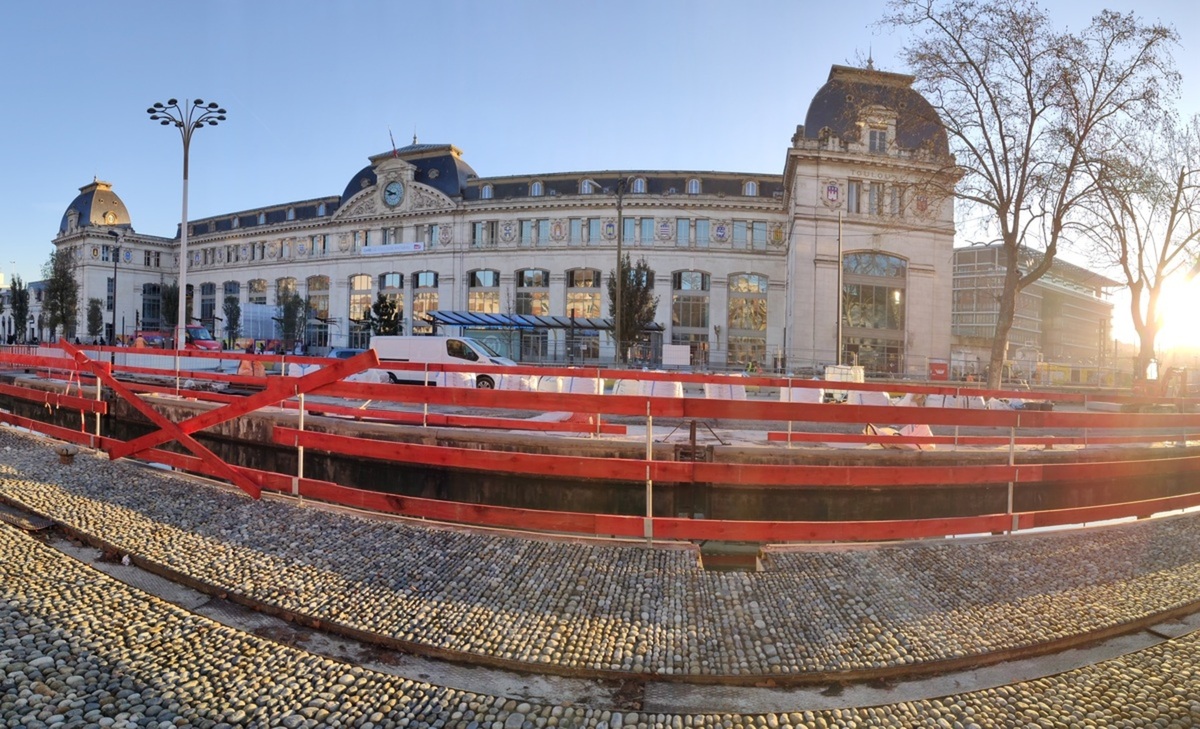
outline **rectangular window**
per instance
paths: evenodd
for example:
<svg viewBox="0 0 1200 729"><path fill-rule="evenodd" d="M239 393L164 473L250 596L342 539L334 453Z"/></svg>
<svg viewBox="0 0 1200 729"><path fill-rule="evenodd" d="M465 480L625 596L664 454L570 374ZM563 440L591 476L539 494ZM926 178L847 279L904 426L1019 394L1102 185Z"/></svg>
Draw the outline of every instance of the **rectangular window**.
<svg viewBox="0 0 1200 729"><path fill-rule="evenodd" d="M516 313L523 315L549 316L549 295L547 291L531 290L525 289L517 291L516 306Z"/></svg>
<svg viewBox="0 0 1200 729"><path fill-rule="evenodd" d="M587 221L588 240L588 244L593 246L602 244L601 227L601 220L594 218Z"/></svg>
<svg viewBox="0 0 1200 729"><path fill-rule="evenodd" d="M885 154L887 151L887 131L884 129L871 129L869 132L869 152L872 154Z"/></svg>
<svg viewBox="0 0 1200 729"><path fill-rule="evenodd" d="M433 224L428 226L427 231L426 248L431 249L436 248L438 244L440 230L438 224Z"/></svg>
<svg viewBox="0 0 1200 729"><path fill-rule="evenodd" d="M882 207L883 203L883 193L882 184L878 183L872 183L868 189L868 214L878 216L882 215L883 211Z"/></svg>
<svg viewBox="0 0 1200 729"><path fill-rule="evenodd" d="M709 300L707 295L687 295L678 293L673 296L672 323L673 327L707 330L709 323Z"/></svg>
<svg viewBox="0 0 1200 729"><path fill-rule="evenodd" d="M904 216L904 189L898 185L892 185L890 188L890 214L899 218Z"/></svg>
<svg viewBox="0 0 1200 729"><path fill-rule="evenodd" d="M849 180L847 186L847 213L858 213L862 212L861 208L862 190L863 183L859 180Z"/></svg>
<svg viewBox="0 0 1200 729"><path fill-rule="evenodd" d="M752 224L752 248L755 250L766 250L767 244L767 225L765 221L757 221Z"/></svg>
<svg viewBox="0 0 1200 729"><path fill-rule="evenodd" d="M482 222L477 222L472 225L472 230L471 247L481 247L485 246L487 242L486 231L486 223Z"/></svg>
<svg viewBox="0 0 1200 729"><path fill-rule="evenodd" d="M711 222L707 219L697 219L695 225L695 245L699 248L707 248L710 244L710 228Z"/></svg>
<svg viewBox="0 0 1200 729"><path fill-rule="evenodd" d="M573 315L577 318L600 318L600 294L593 291L568 291L566 316Z"/></svg>
<svg viewBox="0 0 1200 729"><path fill-rule="evenodd" d="M732 244L735 249L743 249L747 248L748 227L746 222L735 220L732 225L733 231L733 235Z"/></svg>
<svg viewBox="0 0 1200 729"><path fill-rule="evenodd" d="M637 218L624 217L623 220L623 243L628 244L633 244L636 240L636 230Z"/></svg>
<svg viewBox="0 0 1200 729"><path fill-rule="evenodd" d="M468 311L479 313L487 313L492 314L499 313L500 309L500 298L498 289L473 289L468 292Z"/></svg>
<svg viewBox="0 0 1200 729"><path fill-rule="evenodd" d="M640 244L644 246L649 246L653 245L654 239L654 224L655 222L653 218L642 218L640 222Z"/></svg>
<svg viewBox="0 0 1200 729"><path fill-rule="evenodd" d="M582 219L570 219L570 232L569 245L580 245L582 242Z"/></svg>
<svg viewBox="0 0 1200 729"><path fill-rule="evenodd" d="M690 219L684 218L678 218L676 221L676 243L677 247L688 247L690 244Z"/></svg>
<svg viewBox="0 0 1200 729"><path fill-rule="evenodd" d="M536 221L526 220L522 220L520 223L520 236L519 245L528 247L533 245L534 223Z"/></svg>
<svg viewBox="0 0 1200 729"><path fill-rule="evenodd" d="M550 221L547 219L542 219L537 221L537 245L540 247L545 247L551 245L550 226Z"/></svg>

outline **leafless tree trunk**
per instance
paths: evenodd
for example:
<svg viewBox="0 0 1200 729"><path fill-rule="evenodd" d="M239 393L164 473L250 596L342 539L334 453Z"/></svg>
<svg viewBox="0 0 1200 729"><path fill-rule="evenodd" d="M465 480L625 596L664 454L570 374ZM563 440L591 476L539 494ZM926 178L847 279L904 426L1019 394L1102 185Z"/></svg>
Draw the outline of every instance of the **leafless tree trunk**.
<svg viewBox="0 0 1200 729"><path fill-rule="evenodd" d="M1178 83L1169 50L1177 35L1168 26L1143 24L1133 16L1103 11L1078 34L1056 30L1040 7L1027 0L894 0L884 26L908 28L913 34L903 57L945 126L962 178L954 192L965 205L965 213L980 220L980 228L1002 245L1007 265L988 371L988 387L999 387L1020 291L1044 275L1053 265L1064 230L1081 202L1095 191L1084 161L1104 155L1099 146L1111 139L1102 131L1125 119L1140 117L1157 102L1163 90Z"/></svg>

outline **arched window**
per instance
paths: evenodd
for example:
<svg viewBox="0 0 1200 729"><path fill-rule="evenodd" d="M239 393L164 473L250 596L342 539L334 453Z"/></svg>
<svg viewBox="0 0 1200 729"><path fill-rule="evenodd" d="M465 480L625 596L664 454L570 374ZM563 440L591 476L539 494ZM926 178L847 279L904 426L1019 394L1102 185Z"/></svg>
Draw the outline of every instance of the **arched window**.
<svg viewBox="0 0 1200 729"><path fill-rule="evenodd" d="M540 181L534 181L530 187L530 195L535 197L544 195L544 184Z"/></svg>
<svg viewBox="0 0 1200 729"><path fill-rule="evenodd" d="M221 301L219 303L219 308L226 327L225 332L225 337L229 339L229 333L227 328L230 322L229 307L232 306L231 301L238 305L240 313L240 296L241 284L237 281L224 281ZM235 343L230 339L228 346L233 347ZM217 332L211 332L216 336ZM238 336L242 336L241 331Z"/></svg>
<svg viewBox="0 0 1200 729"><path fill-rule="evenodd" d="M570 317L596 319L601 318L601 273L599 269L583 268L570 270L566 272L567 295L567 306L564 315ZM599 357L599 332L593 329L572 331L567 334L575 338L568 340L568 351L571 357L585 360Z"/></svg>
<svg viewBox="0 0 1200 729"><path fill-rule="evenodd" d="M644 194L647 190L647 186L646 179L642 177L637 177L632 180L631 188L630 191L635 194Z"/></svg>
<svg viewBox="0 0 1200 729"><path fill-rule="evenodd" d="M161 285L156 283L145 283L142 287L142 299L141 326L147 330L158 330L163 326L162 315Z"/></svg>
<svg viewBox="0 0 1200 729"><path fill-rule="evenodd" d="M761 366L765 363L766 349L768 276L752 273L731 274L728 281L727 335L728 363L741 365L754 364Z"/></svg>
<svg viewBox="0 0 1200 729"><path fill-rule="evenodd" d="M899 257L876 251L846 253L843 257L843 287L842 291L843 361L860 363L868 373L897 373L901 371L905 353L907 262Z"/></svg>
<svg viewBox="0 0 1200 729"><path fill-rule="evenodd" d="M516 313L540 316L549 316L549 271L542 269L524 269L516 272Z"/></svg>
<svg viewBox="0 0 1200 729"><path fill-rule="evenodd" d="M758 184L754 181L746 181L743 185L743 196L754 197L758 195Z"/></svg>
<svg viewBox="0 0 1200 729"><path fill-rule="evenodd" d="M412 274L414 292L413 297L412 320L412 334L425 334L432 333L433 329L429 322L428 312L436 311L439 307L438 274L433 271L420 271Z"/></svg>
<svg viewBox="0 0 1200 729"><path fill-rule="evenodd" d="M493 185L489 184L484 184L481 189L480 196L481 199L492 199L494 195L494 190Z"/></svg>
<svg viewBox="0 0 1200 729"><path fill-rule="evenodd" d="M289 222L295 220L296 216L295 210L292 206L286 209L286 218Z"/></svg>
<svg viewBox="0 0 1200 729"><path fill-rule="evenodd" d="M260 212L257 217L257 221L260 226L266 224L266 212Z"/></svg>
<svg viewBox="0 0 1200 729"><path fill-rule="evenodd" d="M542 316L549 316L549 271L542 269L524 269L516 271L516 314ZM547 329L522 330L520 338L522 360L542 360L547 356L549 349L549 334Z"/></svg>
<svg viewBox="0 0 1200 729"><path fill-rule="evenodd" d="M686 183L686 192L690 195L698 195L701 191L701 181L697 178L689 178Z"/></svg>
<svg viewBox="0 0 1200 729"><path fill-rule="evenodd" d="M307 329L305 344L309 347L329 347L329 303L330 277L323 275L310 276L306 281L307 295Z"/></svg>
<svg viewBox="0 0 1200 729"><path fill-rule="evenodd" d="M248 304L258 304L267 305L267 281L264 279L253 279L247 282L248 294Z"/></svg>
<svg viewBox="0 0 1200 729"><path fill-rule="evenodd" d="M317 207L317 215L320 217L324 217L327 213L327 204L324 202L320 202Z"/></svg>
<svg viewBox="0 0 1200 729"><path fill-rule="evenodd" d="M500 305L499 272L495 270L483 269L469 272L468 277L468 311L480 313L499 313Z"/></svg>
<svg viewBox="0 0 1200 729"><path fill-rule="evenodd" d="M216 284L212 282L206 282L201 284L200 289L201 294L200 307L200 323L208 329L210 333L214 330L216 307Z"/></svg>
<svg viewBox="0 0 1200 729"><path fill-rule="evenodd" d="M580 194L593 194L600 191L600 187L592 180L588 179L584 179L580 181L579 188Z"/></svg>
<svg viewBox="0 0 1200 729"><path fill-rule="evenodd" d="M672 344L688 345L691 353L691 363L696 366L708 363L710 308L709 296L710 284L710 274L699 271L689 270L672 273Z"/></svg>
<svg viewBox="0 0 1200 729"><path fill-rule="evenodd" d="M369 316L373 301L371 286L372 280L368 274L357 274L349 277L348 338L348 347L365 348L369 346L370 330Z"/></svg>

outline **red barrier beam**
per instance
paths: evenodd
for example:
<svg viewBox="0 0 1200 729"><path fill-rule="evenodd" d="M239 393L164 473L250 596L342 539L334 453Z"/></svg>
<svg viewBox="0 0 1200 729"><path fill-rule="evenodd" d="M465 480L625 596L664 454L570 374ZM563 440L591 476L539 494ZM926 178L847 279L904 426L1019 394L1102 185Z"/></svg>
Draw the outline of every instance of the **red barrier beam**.
<svg viewBox="0 0 1200 729"><path fill-rule="evenodd" d="M85 431L73 429L0 411L0 421L46 435L62 441L78 444L91 448L100 447L96 436Z"/></svg>
<svg viewBox="0 0 1200 729"><path fill-rule="evenodd" d="M111 455L115 458L132 456L141 450L154 447L182 436L186 437L193 433L246 414L297 395L306 393L372 366L378 362L373 351L369 350L354 357L342 360L298 378L275 379L268 383L267 389L221 407L190 418L177 426L165 427L128 442L115 449ZM167 422L159 416L154 419L161 423ZM134 398L140 403L140 398Z"/></svg>
<svg viewBox="0 0 1200 729"><path fill-rule="evenodd" d="M259 496L258 487L169 420L156 411L112 376L110 366L106 363L97 363L88 359L84 353L63 340L59 345L73 356L79 366L90 370L114 391L161 429L157 432L167 434L160 443L175 439L185 448L203 459L211 461L210 465L220 477L238 486L255 498ZM122 443L109 449L109 458L114 458L113 451L128 444Z"/></svg>
<svg viewBox="0 0 1200 729"><path fill-rule="evenodd" d="M9 385L0 384L0 394L27 401L40 403L51 407L82 411L91 414L107 414L107 403L102 400L78 396L74 396L48 391Z"/></svg>
<svg viewBox="0 0 1200 729"><path fill-rule="evenodd" d="M800 431L787 432L769 431L766 438L770 442L828 443L859 443L889 445L893 444L983 446L1004 446L1011 442L1015 445L1032 445L1036 446L1125 444L1171 442L1200 439L1200 433L1161 432L1153 434L1110 436L1097 435L1081 436L1048 435L1042 436L1016 436L1011 439L1007 436L959 435L906 436L902 435L878 435Z"/></svg>
<svg viewBox="0 0 1200 729"><path fill-rule="evenodd" d="M632 482L645 482L648 473L654 481L680 483L722 483L777 488L832 486L850 487L923 485L941 483L1000 483L1015 480L1019 469L1022 482L1041 480L1038 466L1011 467L1006 464L956 466L919 466L900 468L894 466L790 465L677 461L649 461L638 459L581 457L383 441L300 430L277 426L273 430L272 441L285 445L374 459L435 467L535 476Z"/></svg>
<svg viewBox="0 0 1200 729"><path fill-rule="evenodd" d="M640 538L644 536L644 517L638 516L549 511L444 501L368 491L314 479L298 479L300 496L348 506L404 516L489 527L532 531ZM663 517L653 517L653 533L661 539L742 541L768 543L812 541L885 541L1006 532L1013 526L1012 516L1004 513L960 517L890 521L786 522L699 520ZM1155 514L1200 505L1200 492L1143 501L1018 514L1018 529L1076 524ZM200 459L158 449L145 452L144 456L182 470L214 475L211 466ZM265 489L290 494L296 478L285 474L240 468L241 473Z"/></svg>
<svg viewBox="0 0 1200 729"><path fill-rule="evenodd" d="M367 420L434 427L445 427L514 430L542 432L601 433L619 435L627 434L627 426L607 424L597 425L593 423L580 421L539 421L526 418L465 415L376 409L323 403L307 403L306 412L315 415L328 415L341 416L358 420ZM298 402L286 401L281 406L290 409L299 409Z"/></svg>

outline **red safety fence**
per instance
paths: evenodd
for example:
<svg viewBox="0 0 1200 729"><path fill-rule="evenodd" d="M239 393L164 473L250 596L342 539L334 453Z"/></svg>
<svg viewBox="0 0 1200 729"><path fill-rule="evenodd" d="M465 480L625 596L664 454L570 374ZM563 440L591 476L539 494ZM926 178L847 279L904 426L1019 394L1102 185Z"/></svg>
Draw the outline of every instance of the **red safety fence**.
<svg viewBox="0 0 1200 729"><path fill-rule="evenodd" d="M134 457L225 480L257 498L262 488L395 514L496 527L628 537L769 542L890 540L1005 531L1148 515L1200 505L1200 493L1069 509L942 518L875 521L730 521L548 511L443 501L372 492L303 476L304 449L432 468L483 471L517 476L592 479L645 484L650 504L654 482L734 484L761 489L864 488L887 489L932 484L982 484L1131 479L1196 474L1200 458L1163 451L1163 457L1098 462L1016 463L1011 457L1013 447L1186 441L1200 431L1194 400L1170 399L1179 412L1088 412L1088 401L1153 405L1155 400L1118 393L996 391L923 383L864 383L592 368L492 367L380 363L372 351L345 360L232 353L185 352L188 365L214 369L172 370L175 352L103 348L96 360L86 351L62 342L60 351L0 352L0 367L31 372L60 389L0 384L0 395L81 414L78 431L0 411L0 421L105 451L111 458ZM644 419L649 440L655 420L718 422L760 432L764 446L770 443L853 443L916 446L1009 446L1010 457L1002 462L887 466L655 460L648 443L646 458L597 457L382 441L303 430L304 415L324 414L429 427L547 431L585 435L625 435L626 426L611 419ZM412 386L346 380L352 375L378 369L416 370L431 373L484 373L592 381L591 392L600 393L617 380L758 388L757 398L722 399ZM194 439L197 432L270 406L283 406L301 411L300 428L275 427L273 441L298 449L300 468L295 476L227 464ZM1072 406L1075 410L1016 410L778 402L762 398L763 389L826 387L849 391L950 395L959 399L1016 397ZM158 430L127 442L100 435L99 417L109 412L98 388L92 397L83 396L82 384L106 387L144 415ZM793 423L853 427L876 423L954 427L954 435L907 436L791 430ZM154 410L142 396L170 393L218 405L176 424ZM531 419L521 412L562 412L562 422ZM260 374L268 365L284 371L295 363L299 377ZM217 371L218 364L242 369L258 364L260 375ZM162 450L159 445L177 441L188 454Z"/></svg>

